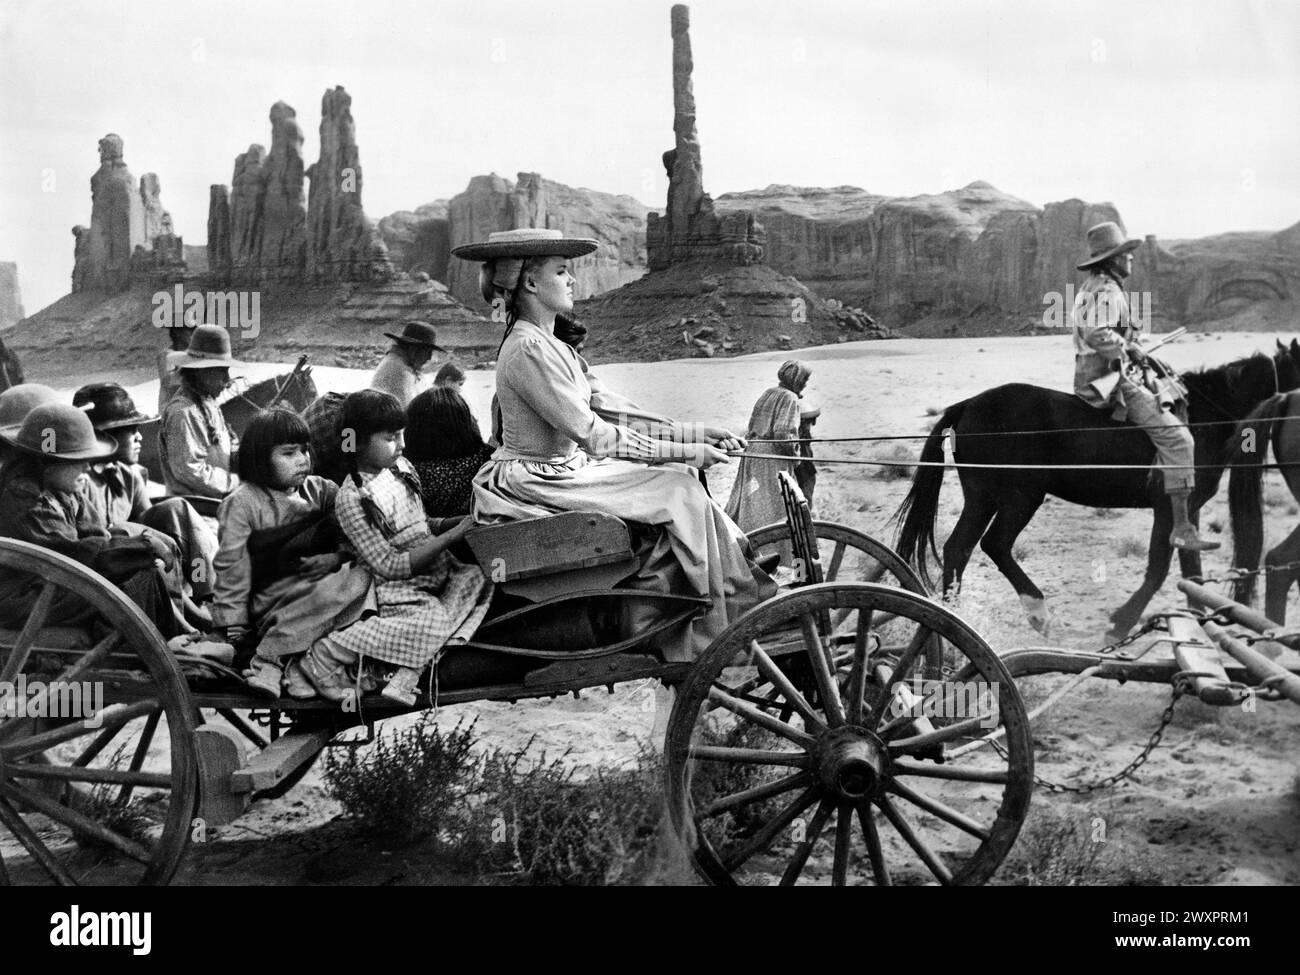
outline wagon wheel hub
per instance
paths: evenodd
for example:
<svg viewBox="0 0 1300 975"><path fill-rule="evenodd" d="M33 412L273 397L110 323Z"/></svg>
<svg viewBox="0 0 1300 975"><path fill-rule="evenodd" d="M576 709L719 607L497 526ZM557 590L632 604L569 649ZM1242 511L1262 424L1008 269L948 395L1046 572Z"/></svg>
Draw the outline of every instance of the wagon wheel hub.
<svg viewBox="0 0 1300 975"><path fill-rule="evenodd" d="M816 751L817 772L822 786L827 792L855 805L882 793L884 785L884 770L887 765L887 751L882 741L873 733L857 726L843 725L828 731L820 738Z"/></svg>

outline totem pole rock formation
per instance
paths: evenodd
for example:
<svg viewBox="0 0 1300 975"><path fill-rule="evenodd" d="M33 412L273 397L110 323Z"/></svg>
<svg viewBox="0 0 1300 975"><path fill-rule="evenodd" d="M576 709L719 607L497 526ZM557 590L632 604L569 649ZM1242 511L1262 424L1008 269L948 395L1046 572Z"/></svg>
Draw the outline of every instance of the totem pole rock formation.
<svg viewBox="0 0 1300 975"><path fill-rule="evenodd" d="M703 188L702 165L692 81L693 63L689 32L689 7L679 4L671 8L671 31L673 43L673 70L675 147L664 154L663 160L669 179L667 206L663 216L653 213L647 217L647 247L650 270L658 270L689 258L724 258L741 265L762 262L765 237L763 227L751 214L736 212L721 216L715 212L713 201Z"/></svg>
<svg viewBox="0 0 1300 975"><path fill-rule="evenodd" d="M306 263L307 248L306 231L306 201L304 190L303 134L292 107L280 100L271 107L272 145L260 171L263 188L261 199L262 207L257 224L257 265L269 280L299 280Z"/></svg>
<svg viewBox="0 0 1300 975"><path fill-rule="evenodd" d="M161 204L159 177L147 172L137 184L123 160L123 140L117 134L109 134L99 141L100 167L91 178L92 210L90 228L80 225L71 229L75 239L72 291L121 291L130 285L133 273L152 273L159 269L184 270L183 245L173 232L170 217ZM155 254L159 239L164 253Z"/></svg>
<svg viewBox="0 0 1300 975"><path fill-rule="evenodd" d="M260 227L264 193L262 174L267 152L261 144L252 144L247 151L236 157L230 196L230 214L232 266L236 278L257 275Z"/></svg>
<svg viewBox="0 0 1300 975"><path fill-rule="evenodd" d="M232 269L231 214L228 188L223 185L211 185L210 192L207 231L209 272L224 280L228 278Z"/></svg>
<svg viewBox="0 0 1300 975"><path fill-rule="evenodd" d="M320 131L320 159L307 171L311 182L307 213L307 277L313 281L386 280L394 276L386 247L377 229L365 214L362 203L362 175L349 94L340 86L325 92L322 101Z"/></svg>

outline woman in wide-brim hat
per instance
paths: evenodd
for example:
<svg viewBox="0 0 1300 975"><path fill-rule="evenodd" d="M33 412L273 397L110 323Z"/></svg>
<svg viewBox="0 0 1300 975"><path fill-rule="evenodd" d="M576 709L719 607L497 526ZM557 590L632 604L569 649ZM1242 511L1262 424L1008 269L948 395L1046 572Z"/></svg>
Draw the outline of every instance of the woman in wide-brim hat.
<svg viewBox="0 0 1300 975"><path fill-rule="evenodd" d="M748 560L744 535L709 496L693 470L726 461L726 451L743 448L743 441L722 429L654 418L594 382L581 355L554 335L555 318L573 311L572 259L596 250L595 240L567 237L555 230L523 229L492 234L487 241L454 249L456 257L481 262L480 291L508 330L498 356L496 380L499 448L474 480L473 516L478 523L495 523L572 510L594 511L663 529L641 549L641 567L623 584L633 588L713 597L711 609L658 647L668 660L693 660L733 619L776 590L769 577ZM655 611L650 607L624 623L636 632ZM625 407L623 420L597 407L615 403Z"/></svg>

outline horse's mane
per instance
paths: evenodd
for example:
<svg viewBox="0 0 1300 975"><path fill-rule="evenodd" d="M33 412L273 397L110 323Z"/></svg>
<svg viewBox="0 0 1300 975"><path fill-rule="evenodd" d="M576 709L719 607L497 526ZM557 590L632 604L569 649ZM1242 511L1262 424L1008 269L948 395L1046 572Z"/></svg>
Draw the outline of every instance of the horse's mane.
<svg viewBox="0 0 1300 975"><path fill-rule="evenodd" d="M1181 376L1190 391L1200 394L1217 403L1243 403L1248 397L1251 404L1276 391L1273 387L1275 380L1270 357L1261 351L1225 363L1185 372ZM1250 380L1255 380L1267 377L1267 387L1257 391L1247 388ZM1258 376L1247 376L1253 371L1257 372Z"/></svg>

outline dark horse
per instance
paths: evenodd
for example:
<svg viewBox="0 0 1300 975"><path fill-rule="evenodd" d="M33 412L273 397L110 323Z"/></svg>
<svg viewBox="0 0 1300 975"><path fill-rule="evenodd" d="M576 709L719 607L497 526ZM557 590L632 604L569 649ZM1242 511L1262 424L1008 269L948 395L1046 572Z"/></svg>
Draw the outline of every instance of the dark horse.
<svg viewBox="0 0 1300 975"><path fill-rule="evenodd" d="M1015 465L1126 465L1136 470L1004 470L965 468L958 470L964 498L962 514L942 550L943 593L954 593L977 541L1015 588L1034 628L1044 632L1050 619L1043 595L1012 555L1013 544L1049 493L1076 504L1094 507L1153 508L1155 513L1146 572L1141 588L1111 615L1111 638L1128 633L1166 577L1171 560L1172 511L1166 495L1148 471L1155 453L1147 434L1137 427L1111 421L1106 411L1093 408L1071 394L1018 383L993 388L949 407L926 439L920 460L942 463L944 431L955 429L957 463ZM1217 492L1235 426L1259 403L1278 392L1300 387L1300 346L1293 340L1289 347L1280 346L1273 358L1259 353L1221 366L1185 374L1190 424L1212 424L1194 428L1196 483L1188 504L1194 524L1201 506ZM944 471L942 467L919 467L910 491L894 518L901 523L898 552L929 579L928 553L935 553L934 526ZM1199 553L1179 551L1183 575L1201 574Z"/></svg>
<svg viewBox="0 0 1300 975"><path fill-rule="evenodd" d="M1290 392L1271 397L1254 410L1241 424L1234 439L1229 491L1235 551L1233 565L1248 569L1257 569L1263 542L1263 523L1261 499L1262 473L1269 446L1292 495L1300 500L1300 393ZM1265 589L1265 616L1279 624L1284 623L1289 589L1300 580L1300 527L1296 527L1281 543L1269 550L1264 560L1268 572ZM1236 583L1233 599L1249 605L1254 595L1256 576L1248 575Z"/></svg>

